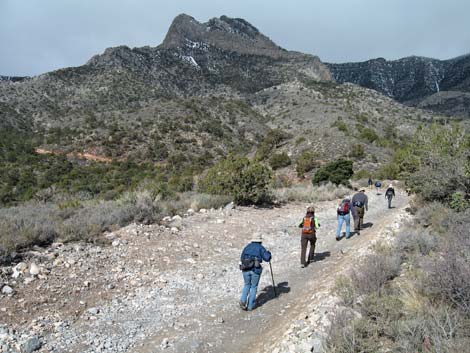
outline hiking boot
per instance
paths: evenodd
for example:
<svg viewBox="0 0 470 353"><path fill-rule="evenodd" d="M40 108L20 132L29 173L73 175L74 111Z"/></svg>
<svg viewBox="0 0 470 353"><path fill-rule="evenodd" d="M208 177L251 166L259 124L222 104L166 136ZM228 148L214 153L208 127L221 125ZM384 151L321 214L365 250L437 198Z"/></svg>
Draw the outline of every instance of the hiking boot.
<svg viewBox="0 0 470 353"><path fill-rule="evenodd" d="M336 241L340 241L341 239L341 237L336 237Z"/></svg>
<svg viewBox="0 0 470 353"><path fill-rule="evenodd" d="M241 301L239 301L239 304L241 309L246 311L247 310L247 306L246 303L245 303Z"/></svg>

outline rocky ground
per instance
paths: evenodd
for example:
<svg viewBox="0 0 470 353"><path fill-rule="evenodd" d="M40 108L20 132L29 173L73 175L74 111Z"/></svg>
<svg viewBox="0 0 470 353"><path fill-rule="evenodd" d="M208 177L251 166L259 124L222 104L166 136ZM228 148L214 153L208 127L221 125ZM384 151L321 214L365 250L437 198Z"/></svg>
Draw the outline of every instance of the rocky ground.
<svg viewBox="0 0 470 353"><path fill-rule="evenodd" d="M231 205L219 210L203 210L167 219L160 225L131 225L105 236L111 245L87 244L54 244L47 249L37 248L20 258L14 266L1 268L0 321L0 352L242 352L319 352L328 327L330 313L336 305L331 289L338 274L348 269L377 240L390 237L407 216L404 209L409 201L404 194L398 193L394 209L388 210L383 196L370 191L370 210L366 215L367 228L358 236L336 242L334 232L336 225L335 202L323 202L316 205L321 227L318 236L316 262L304 269L299 266L299 231L297 227L307 204L291 204L275 209L235 208ZM241 250L255 231L261 231L265 238L264 245L274 253L272 262L278 297L274 299L269 266L265 268L259 287L258 308L252 312L241 311L237 305L243 281L237 264Z"/></svg>

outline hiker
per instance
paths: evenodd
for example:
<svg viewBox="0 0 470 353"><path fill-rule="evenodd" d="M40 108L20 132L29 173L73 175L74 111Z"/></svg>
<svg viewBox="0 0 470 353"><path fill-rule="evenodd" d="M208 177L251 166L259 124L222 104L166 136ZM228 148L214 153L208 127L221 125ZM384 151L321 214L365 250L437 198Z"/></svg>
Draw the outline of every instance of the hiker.
<svg viewBox="0 0 470 353"><path fill-rule="evenodd" d="M354 231L359 235L363 224L363 220L365 211L368 211L368 198L365 193L365 189L361 189L359 192L354 195L351 201L353 208L354 227Z"/></svg>
<svg viewBox="0 0 470 353"><path fill-rule="evenodd" d="M381 194L380 193L380 190L379 190L382 185L380 181L376 181L375 184L376 190L377 188L377 195Z"/></svg>
<svg viewBox="0 0 470 353"><path fill-rule="evenodd" d="M372 177L369 177L368 182L369 189L372 189L373 182L371 178Z"/></svg>
<svg viewBox="0 0 470 353"><path fill-rule="evenodd" d="M391 202L393 197L395 197L395 192L392 184L390 184L385 193L385 197L388 201L388 207L390 210L391 206Z"/></svg>
<svg viewBox="0 0 470 353"><path fill-rule="evenodd" d="M337 213L338 225L336 235L336 239L338 242L341 238L342 223L346 223L346 239L350 238L350 219L351 203L350 199L347 195L342 201L338 207L337 209Z"/></svg>
<svg viewBox="0 0 470 353"><path fill-rule="evenodd" d="M244 281L244 285L239 304L242 309L250 311L254 309L258 284L262 273L262 267L261 265L262 261L270 262L272 255L262 244L262 235L259 233L254 233L250 243L245 247L241 254L240 269L242 272Z"/></svg>
<svg viewBox="0 0 470 353"><path fill-rule="evenodd" d="M304 268L310 263L314 261L314 255L316 240L316 231L320 226L318 220L315 216L315 210L313 206L308 206L306 212L306 214L299 226L299 228L302 228L301 237L301 267ZM306 257L305 259L308 243L310 243L310 247L307 260Z"/></svg>

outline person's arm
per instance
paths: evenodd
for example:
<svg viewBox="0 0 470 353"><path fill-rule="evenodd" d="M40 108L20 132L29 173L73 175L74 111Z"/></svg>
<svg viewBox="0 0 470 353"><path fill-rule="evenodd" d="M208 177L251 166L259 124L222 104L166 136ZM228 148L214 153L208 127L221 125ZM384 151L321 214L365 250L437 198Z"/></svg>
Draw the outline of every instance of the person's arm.
<svg viewBox="0 0 470 353"><path fill-rule="evenodd" d="M303 226L304 221L302 220L298 227L300 228L304 227Z"/></svg>
<svg viewBox="0 0 470 353"><path fill-rule="evenodd" d="M263 246L261 250L261 255L262 259L266 262L270 262L271 258L272 258L272 254L266 249Z"/></svg>
<svg viewBox="0 0 470 353"><path fill-rule="evenodd" d="M318 219L316 216L314 219L315 225L315 229L319 229L320 227L320 223L319 225Z"/></svg>

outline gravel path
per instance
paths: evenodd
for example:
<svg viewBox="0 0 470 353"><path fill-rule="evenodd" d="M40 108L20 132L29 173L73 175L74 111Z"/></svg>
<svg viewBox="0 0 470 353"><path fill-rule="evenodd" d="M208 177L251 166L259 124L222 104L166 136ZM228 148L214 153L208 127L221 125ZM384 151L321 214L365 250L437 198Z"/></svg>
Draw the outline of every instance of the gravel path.
<svg viewBox="0 0 470 353"><path fill-rule="evenodd" d="M52 267L44 255L39 263L41 270L50 267L48 275L37 279L30 284L23 284L16 289L16 296L0 299L0 308L5 307L8 314L7 324L16 329L6 341L13 353L34 335L40 337L42 344L41 352L239 352L273 351L278 343L288 347L285 336L308 308L313 296L329 289L338 273L352 264L360 253L384 230L392 226L408 202L406 195L398 193L395 202L396 208L388 210L383 196L369 191L370 210L364 219L369 226L360 235L337 242L334 235L336 227L335 202L316 203L317 215L322 226L318 233L316 262L304 269L300 268L300 244L298 224L303 216L306 204L292 204L272 209L239 208L209 211L178 219L167 226L149 226L131 225L112 234L113 246L105 247L69 245L57 248L49 260L60 263ZM261 231L265 236L264 244L273 254L272 266L279 296L274 299L269 270L266 265L259 285L258 300L260 306L253 312L242 312L237 305L242 285L242 277L238 268L239 253L255 231ZM25 303L48 293L50 297L25 313L13 306L19 300ZM51 288L55 288L58 298L52 301ZM70 258L75 259L72 265L62 266Z"/></svg>

